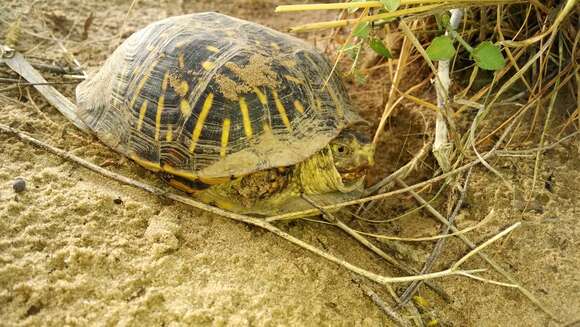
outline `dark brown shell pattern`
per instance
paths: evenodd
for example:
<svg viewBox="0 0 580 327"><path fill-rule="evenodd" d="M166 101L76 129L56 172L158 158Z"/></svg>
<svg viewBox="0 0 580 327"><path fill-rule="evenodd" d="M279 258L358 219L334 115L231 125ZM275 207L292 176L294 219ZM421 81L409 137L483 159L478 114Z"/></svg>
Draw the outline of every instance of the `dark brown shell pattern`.
<svg viewBox="0 0 580 327"><path fill-rule="evenodd" d="M257 24L215 13L199 13L170 18L154 23L135 33L122 44L95 75L79 85L77 89L78 115L104 143L150 170L164 172L194 180L208 180L248 174L259 170L293 165L304 160L324 147L346 127L359 118L352 110L346 91L328 61L312 47L301 40Z"/></svg>

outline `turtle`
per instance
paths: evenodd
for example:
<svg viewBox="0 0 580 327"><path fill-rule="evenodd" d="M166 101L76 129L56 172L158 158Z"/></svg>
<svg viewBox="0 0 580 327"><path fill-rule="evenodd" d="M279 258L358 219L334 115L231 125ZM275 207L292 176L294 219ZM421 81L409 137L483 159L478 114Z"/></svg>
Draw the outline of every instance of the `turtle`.
<svg viewBox="0 0 580 327"><path fill-rule="evenodd" d="M132 34L117 48L98 71L76 87L78 109L76 114L103 143L147 169L157 173L170 185L204 202L233 212L266 216L312 208L300 195L307 194L323 205L359 197L364 188L365 175L374 162L374 147L361 127L366 123L354 108L343 83L324 55L305 41L255 23L213 12L205 12L172 17L155 22Z"/></svg>

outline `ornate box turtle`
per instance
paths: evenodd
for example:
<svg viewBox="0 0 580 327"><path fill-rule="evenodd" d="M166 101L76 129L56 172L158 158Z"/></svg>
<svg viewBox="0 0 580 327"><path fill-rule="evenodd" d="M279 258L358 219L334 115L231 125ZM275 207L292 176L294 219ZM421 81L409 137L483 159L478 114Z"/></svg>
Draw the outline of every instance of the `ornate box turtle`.
<svg viewBox="0 0 580 327"><path fill-rule="evenodd" d="M308 206L299 195L305 193L325 204L360 196L366 170L373 162L374 149L365 137L354 131L353 126L362 121L351 107L346 90L326 59L307 43L260 25L215 13L199 13L169 18L152 24L133 34L117 49L96 74L79 85L77 89L78 115L104 143L148 169L159 173L173 186L192 194L201 200L239 213L273 214L302 209Z"/></svg>

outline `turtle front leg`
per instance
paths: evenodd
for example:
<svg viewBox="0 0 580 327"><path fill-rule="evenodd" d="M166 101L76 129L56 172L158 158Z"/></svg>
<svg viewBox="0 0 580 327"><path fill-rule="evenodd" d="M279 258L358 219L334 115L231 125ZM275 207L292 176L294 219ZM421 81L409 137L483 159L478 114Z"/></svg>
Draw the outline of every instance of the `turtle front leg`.
<svg viewBox="0 0 580 327"><path fill-rule="evenodd" d="M249 201L268 198L284 189L288 182L288 175L291 169L283 168L275 168L272 169L256 172L240 178L239 183L235 183L233 187L237 192L241 196Z"/></svg>

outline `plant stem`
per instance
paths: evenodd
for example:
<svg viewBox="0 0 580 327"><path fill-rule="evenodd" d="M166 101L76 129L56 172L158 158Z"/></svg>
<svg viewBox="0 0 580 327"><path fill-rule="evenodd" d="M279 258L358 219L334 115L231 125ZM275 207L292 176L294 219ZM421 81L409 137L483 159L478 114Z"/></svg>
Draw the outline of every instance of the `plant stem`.
<svg viewBox="0 0 580 327"><path fill-rule="evenodd" d="M474 49L459 35L459 33L453 29L449 27L448 26L448 31L449 35L459 42L469 53L472 53Z"/></svg>

